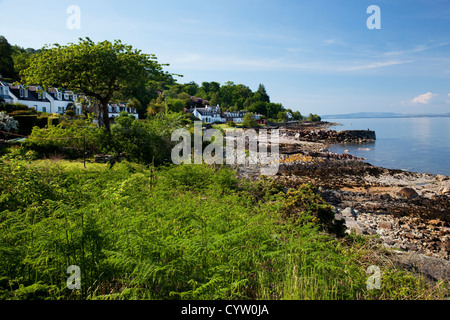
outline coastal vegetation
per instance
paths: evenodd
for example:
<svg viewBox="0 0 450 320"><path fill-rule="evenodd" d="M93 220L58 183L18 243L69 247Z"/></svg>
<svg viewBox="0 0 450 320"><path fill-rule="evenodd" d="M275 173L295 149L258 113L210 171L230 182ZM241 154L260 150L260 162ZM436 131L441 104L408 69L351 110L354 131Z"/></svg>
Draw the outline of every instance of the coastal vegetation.
<svg viewBox="0 0 450 320"><path fill-rule="evenodd" d="M388 258L389 254L375 238L346 233L342 220L336 220L334 211L310 182L289 190L266 176L255 182L241 178L231 167L215 165L171 165L169 159L173 145L171 134L176 129L192 123L193 119L182 111L188 107L219 104L225 110L246 110L277 121L286 121L289 112L295 120L304 119L302 115L271 101L263 85L254 93L248 87L230 82L223 85L213 82L179 84L151 57L118 42L96 44L86 39L75 45L57 46L37 52L25 51L22 56L30 55L22 72L10 74L28 82L35 81L45 85L61 85L82 90L98 100L128 99L140 112L140 120L124 112L109 125L97 127L92 114L77 117L71 114L55 117L35 112L23 116L33 125L25 141L0 145L0 299L26 300L35 299L70 300L163 299L240 299L244 300L323 299L443 299L449 293L442 282L430 283L412 273L396 268ZM76 265L81 272L80 289L69 288L67 269ZM371 275L366 270L375 265L381 269L381 287L373 289L367 285ZM60 75L50 72L47 59L74 69ZM95 163L95 155L111 155L107 163ZM8 124L8 131L14 131L15 121L2 115L3 122ZM28 111L19 106L5 106L7 113ZM312 162L311 157L291 157L286 160ZM108 63L112 63L119 69L103 74ZM77 56L81 66L63 59ZM96 61L99 65L88 72L84 68ZM142 65L156 72L143 75ZM92 75L100 86L88 85ZM131 80L130 86L123 83L137 75L139 79ZM94 53L92 61L86 58L88 52ZM320 120L311 113L309 121ZM129 74L125 66L133 66Z"/></svg>
<svg viewBox="0 0 450 320"><path fill-rule="evenodd" d="M82 162L61 160L56 157L46 160L33 160L33 155L14 150L3 156L1 165L0 228L0 299L408 299L441 298L446 295L443 286L427 284L424 280L390 266L374 241L351 235L342 235L342 225L335 222L331 208L316 192L312 185L306 184L296 191L285 193L279 185L265 179L256 184L236 178L234 171L227 168L216 168L204 165L155 167L124 161L109 169L107 165L90 163L84 168ZM378 265L383 270L381 289L368 290L366 269L371 265ZM80 266L81 274L81 290L67 289L67 268L72 265Z"/></svg>
<svg viewBox="0 0 450 320"><path fill-rule="evenodd" d="M0 37L0 51L4 57L0 64L0 71L6 80L47 87L52 86L80 92L91 98L92 101L100 105L103 113L108 102L127 102L128 106L135 108L138 112L141 119L161 113L171 112L181 112L189 108L220 105L222 111L236 111L245 110L249 112L261 114L264 118L274 122L294 120L320 121L320 117L313 114L305 117L299 112L285 107L280 103L272 102L263 83L254 93L248 86L230 81L223 84L214 81L198 84L193 81L184 84L178 83L176 77L182 77L182 75L168 73L163 68L169 64L159 63L154 54L145 54L138 50L117 40L113 43L106 41L95 43L88 38L63 46L58 44L40 49L24 48L15 45L11 46L4 37ZM104 125L109 130L108 116Z"/></svg>

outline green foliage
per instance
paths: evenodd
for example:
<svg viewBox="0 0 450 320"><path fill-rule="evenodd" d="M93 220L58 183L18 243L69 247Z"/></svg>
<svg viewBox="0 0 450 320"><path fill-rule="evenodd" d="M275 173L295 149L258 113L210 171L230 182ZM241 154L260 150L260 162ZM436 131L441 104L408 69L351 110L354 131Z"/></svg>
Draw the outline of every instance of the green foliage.
<svg viewBox="0 0 450 320"><path fill-rule="evenodd" d="M16 111L28 111L29 109L27 105L21 104L2 103L1 105L0 103L0 111L6 112L8 114L12 113ZM35 112L35 109L31 109L34 110Z"/></svg>
<svg viewBox="0 0 450 320"><path fill-rule="evenodd" d="M14 118L19 124L19 134L27 136L30 135L33 129L37 124L37 116L35 115L16 115L18 116L14 116Z"/></svg>
<svg viewBox="0 0 450 320"><path fill-rule="evenodd" d="M258 125L255 119L255 115L253 113L249 112L247 113L246 113L243 119L242 126L249 128L254 128L258 127Z"/></svg>
<svg viewBox="0 0 450 320"><path fill-rule="evenodd" d="M119 39L113 42L105 41L95 44L90 38L82 39L76 44L47 46L39 53L30 57L30 67L22 73L27 84L39 84L45 87L61 87L78 92L82 92L87 96L97 99L102 107L103 121L107 130L109 130L108 104L112 97L130 98L139 87L143 87L151 81L157 81L165 79L161 64L157 63L155 55L151 54L145 54L129 45L122 44Z"/></svg>
<svg viewBox="0 0 450 320"><path fill-rule="evenodd" d="M24 145L26 147L37 152L42 156L48 157L56 153L71 159L82 158L84 152L91 156L98 153L121 155L132 161L149 164L151 163L160 164L171 159L172 146L171 137L173 131L183 125L185 121L184 116L180 113L172 113L164 114L145 120L136 120L133 115L123 112L115 119L115 123L111 127L111 132L107 132L105 128L98 128L89 120L74 120L51 124L59 119L48 118L49 124L47 128L35 127Z"/></svg>
<svg viewBox="0 0 450 320"><path fill-rule="evenodd" d="M27 162L3 159L0 169L3 182L0 186L0 298L5 299L348 299L409 298L422 295L442 297L442 293L430 291L425 283L420 284L403 272L384 270L382 289L370 292L366 289L368 254L374 250L364 243L350 245L320 231L320 223L311 220L316 216L321 222L320 208L326 206L309 184L295 192L284 194L280 186L268 180L256 184L236 179L234 171L203 166L174 166L157 169L127 162L119 163L110 170L105 165L91 164L84 170L82 164L69 162ZM66 268L75 264L81 268L81 290L68 290ZM299 218L301 211L313 218Z"/></svg>
<svg viewBox="0 0 450 320"><path fill-rule="evenodd" d="M14 62L12 56L12 49L6 38L4 36L0 36L0 73L3 77L8 78L15 78Z"/></svg>
<svg viewBox="0 0 450 320"><path fill-rule="evenodd" d="M48 121L47 125L50 127L51 126L57 126L59 123L59 117L48 117Z"/></svg>
<svg viewBox="0 0 450 320"><path fill-rule="evenodd" d="M73 110L68 109L65 113L65 116L70 117L75 117L76 115L75 111Z"/></svg>
<svg viewBox="0 0 450 320"><path fill-rule="evenodd" d="M312 122L319 122L321 121L321 117L315 114L312 114L310 113L307 119L307 121Z"/></svg>
<svg viewBox="0 0 450 320"><path fill-rule="evenodd" d="M280 121L284 122L288 121L288 116L286 112L281 111L281 113L280 111L277 115L277 119Z"/></svg>

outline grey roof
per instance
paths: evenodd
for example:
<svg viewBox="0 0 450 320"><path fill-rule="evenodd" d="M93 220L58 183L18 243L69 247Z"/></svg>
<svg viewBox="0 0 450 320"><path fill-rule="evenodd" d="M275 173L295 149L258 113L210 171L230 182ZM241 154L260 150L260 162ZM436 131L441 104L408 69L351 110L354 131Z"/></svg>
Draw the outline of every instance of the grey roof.
<svg viewBox="0 0 450 320"><path fill-rule="evenodd" d="M16 97L20 100L28 101L47 102L49 103L50 102L47 98L43 99L39 99L38 94L36 91L28 90L28 97L20 97L20 89L17 87L10 87L10 92Z"/></svg>

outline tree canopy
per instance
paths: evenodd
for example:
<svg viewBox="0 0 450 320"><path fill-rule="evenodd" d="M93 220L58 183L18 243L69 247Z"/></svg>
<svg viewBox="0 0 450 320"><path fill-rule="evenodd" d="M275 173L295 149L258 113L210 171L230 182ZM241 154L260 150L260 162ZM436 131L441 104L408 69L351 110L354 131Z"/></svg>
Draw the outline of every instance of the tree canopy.
<svg viewBox="0 0 450 320"><path fill-rule="evenodd" d="M44 47L41 52L32 56L30 60L30 66L22 72L23 80L29 84L40 85L45 88L52 87L62 88L82 93L99 101L102 107L103 122L107 130L110 131L108 105L113 97L125 99L131 98L134 92L141 88L153 83L163 80L169 76L163 69L163 65L158 63L155 54L145 54L129 45L123 44L120 40L116 40L112 43L108 41L95 43L88 38L79 39L79 43L62 46L58 44Z"/></svg>
<svg viewBox="0 0 450 320"><path fill-rule="evenodd" d="M12 56L12 48L11 46L5 37L1 36L0 37L0 74L5 78L15 78L14 62Z"/></svg>

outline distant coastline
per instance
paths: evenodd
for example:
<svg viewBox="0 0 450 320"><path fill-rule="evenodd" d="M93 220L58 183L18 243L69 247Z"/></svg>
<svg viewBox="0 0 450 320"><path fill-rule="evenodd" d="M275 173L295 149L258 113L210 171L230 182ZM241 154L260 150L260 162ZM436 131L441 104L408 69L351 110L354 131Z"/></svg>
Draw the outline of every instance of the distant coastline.
<svg viewBox="0 0 450 320"><path fill-rule="evenodd" d="M450 117L450 113L444 114L406 114L396 113L374 112L362 112L358 113L341 114L329 115L324 115L320 117L323 119L357 119L378 118L413 118L436 117Z"/></svg>

